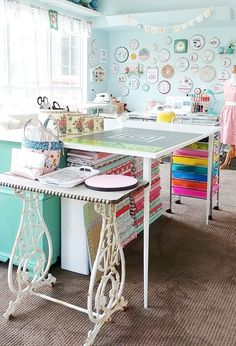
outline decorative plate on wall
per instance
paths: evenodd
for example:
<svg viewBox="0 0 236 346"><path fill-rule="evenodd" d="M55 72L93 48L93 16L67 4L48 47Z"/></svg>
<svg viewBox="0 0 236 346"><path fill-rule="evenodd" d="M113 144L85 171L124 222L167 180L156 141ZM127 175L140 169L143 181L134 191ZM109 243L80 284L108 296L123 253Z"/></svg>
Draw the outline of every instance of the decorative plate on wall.
<svg viewBox="0 0 236 346"><path fill-rule="evenodd" d="M186 53L188 49L188 40L186 39L178 39L174 41L174 52L177 53Z"/></svg>
<svg viewBox="0 0 236 346"><path fill-rule="evenodd" d="M205 40L203 36L198 34L194 35L190 38L190 47L194 50L198 50L202 49L205 43Z"/></svg>
<svg viewBox="0 0 236 346"><path fill-rule="evenodd" d="M209 82L213 80L215 78L216 72L214 67L210 65L206 65L202 67L199 72L199 76L201 80L205 82Z"/></svg>
<svg viewBox="0 0 236 346"><path fill-rule="evenodd" d="M92 52L96 54L98 51L98 49L99 47L96 39L94 39L91 44L91 46Z"/></svg>
<svg viewBox="0 0 236 346"><path fill-rule="evenodd" d="M175 65L176 69L181 72L183 72L187 70L189 66L189 62L186 58L182 57L181 57L177 59Z"/></svg>
<svg viewBox="0 0 236 346"><path fill-rule="evenodd" d="M173 76L175 72L174 67L172 65L166 64L168 65L164 65L161 70L161 73L164 78L169 78L173 77Z"/></svg>
<svg viewBox="0 0 236 346"><path fill-rule="evenodd" d="M123 73L119 75L117 79L118 83L122 84L126 82L127 81L127 77L125 73L124 75Z"/></svg>
<svg viewBox="0 0 236 346"><path fill-rule="evenodd" d="M129 53L126 47L118 47L115 51L114 56L117 61L121 63L125 62L128 58L129 57Z"/></svg>
<svg viewBox="0 0 236 346"><path fill-rule="evenodd" d="M94 53L90 53L92 54L89 54L89 63L91 67L95 66L96 55Z"/></svg>
<svg viewBox="0 0 236 346"><path fill-rule="evenodd" d="M209 86L209 89L213 91L212 92L215 94L218 94L223 93L223 84L219 84L215 83L217 84L213 84Z"/></svg>
<svg viewBox="0 0 236 346"><path fill-rule="evenodd" d="M171 86L169 82L167 80L163 80L159 82L158 85L158 91L162 94L166 94L171 90Z"/></svg>
<svg viewBox="0 0 236 346"><path fill-rule="evenodd" d="M113 63L110 68L111 73L115 74L118 73L119 69L119 66L117 64Z"/></svg>
<svg viewBox="0 0 236 346"><path fill-rule="evenodd" d="M217 48L218 47L220 43L220 39L217 37L212 37L211 39L210 37L209 44L211 47L212 48Z"/></svg>
<svg viewBox="0 0 236 346"><path fill-rule="evenodd" d="M196 62L198 59L198 54L195 52L194 52L190 54L189 59L191 62Z"/></svg>
<svg viewBox="0 0 236 346"><path fill-rule="evenodd" d="M158 50L158 45L155 43L153 43L151 49L154 53L155 52Z"/></svg>
<svg viewBox="0 0 236 346"><path fill-rule="evenodd" d="M199 95L203 92L202 91L201 88L198 87L194 89L194 94Z"/></svg>
<svg viewBox="0 0 236 346"><path fill-rule="evenodd" d="M144 48L139 51L139 56L140 60L144 60L143 61L148 59L150 55L150 51L148 49Z"/></svg>
<svg viewBox="0 0 236 346"><path fill-rule="evenodd" d="M169 36L167 36L165 40L165 42L168 46L169 45L172 43L172 38Z"/></svg>
<svg viewBox="0 0 236 346"><path fill-rule="evenodd" d="M142 86L142 90L146 92L149 91L150 87L151 86L147 83L144 83Z"/></svg>
<svg viewBox="0 0 236 346"><path fill-rule="evenodd" d="M228 80L230 77L230 75L228 71L224 70L220 71L220 72L218 76L218 79L221 80Z"/></svg>
<svg viewBox="0 0 236 346"><path fill-rule="evenodd" d="M127 96L129 93L129 88L127 86L123 85L122 87L121 85L119 92L120 90L120 95L123 96Z"/></svg>
<svg viewBox="0 0 236 346"><path fill-rule="evenodd" d="M168 49L164 48L163 48L159 50L158 55L158 60L162 62L163 62L167 61L170 57L170 53Z"/></svg>
<svg viewBox="0 0 236 346"><path fill-rule="evenodd" d="M139 85L140 85L140 81L136 78L131 78L129 81L129 88L132 90L134 90L138 89Z"/></svg>
<svg viewBox="0 0 236 346"><path fill-rule="evenodd" d="M221 61L222 66L225 68L230 66L231 64L231 59L228 57L224 57Z"/></svg>
<svg viewBox="0 0 236 346"><path fill-rule="evenodd" d="M131 53L130 56L131 61L132 60L136 60L137 58L137 54L135 53Z"/></svg>
<svg viewBox="0 0 236 346"><path fill-rule="evenodd" d="M132 39L129 44L129 45L132 50L136 50L139 46L139 41L136 39Z"/></svg>
<svg viewBox="0 0 236 346"><path fill-rule="evenodd" d="M197 73L199 70L199 66L196 64L192 64L190 65L190 69L193 73Z"/></svg>
<svg viewBox="0 0 236 346"><path fill-rule="evenodd" d="M214 59L215 54L214 53L212 50L206 49L208 50L203 51L201 56L201 60L206 63L211 63Z"/></svg>
<svg viewBox="0 0 236 346"><path fill-rule="evenodd" d="M178 89L180 92L185 94L191 91L193 86L193 83L191 79L187 77L183 77L179 82L179 86Z"/></svg>

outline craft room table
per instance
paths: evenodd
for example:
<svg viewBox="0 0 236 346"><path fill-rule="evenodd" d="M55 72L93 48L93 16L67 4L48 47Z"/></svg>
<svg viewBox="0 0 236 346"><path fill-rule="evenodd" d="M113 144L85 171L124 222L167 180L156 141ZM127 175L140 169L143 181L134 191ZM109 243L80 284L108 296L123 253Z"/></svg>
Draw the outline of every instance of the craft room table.
<svg viewBox="0 0 236 346"><path fill-rule="evenodd" d="M214 134L219 132L219 126L206 126L182 124L177 124L145 122L129 120L122 122L124 127L117 129L117 124L115 120L110 119L109 123L105 123L105 129L111 129L103 132L85 135L72 138L64 138L66 148L103 152L115 154L135 156L143 158L143 179L149 182L149 186L144 190L144 242L143 246L144 288L144 307L148 308L148 277L149 255L149 195L151 179L151 160L159 158L176 150L201 140L202 139L208 137L209 149L209 158L213 158L213 148ZM208 166L207 189L206 212L206 222L207 224L212 207L212 191L211 187L212 181L212 159L208 159Z"/></svg>
<svg viewBox="0 0 236 346"><path fill-rule="evenodd" d="M123 251L117 231L116 218L116 206L119 202L146 187L149 183L140 181L136 187L127 191L107 192L99 192L86 188L84 184L68 189L55 186L46 185L39 182L7 174L0 174L0 186L9 187L13 189L18 197L23 198L23 205L21 219L18 231L11 254L8 270L8 284L11 291L16 296L16 300L10 302L4 316L7 320L13 315L16 309L23 301L23 299L30 295L35 295L48 300L59 303L63 305L88 314L89 318L94 324L94 328L89 331L84 346L92 345L97 334L104 323L109 320L112 314L118 310L122 310L127 306L127 302L122 295L125 281L125 260ZM51 264L52 254L52 243L50 234L44 221L41 211L39 199L41 193L56 196L83 201L93 202L95 209L102 217L102 226L98 248L90 279L87 302L87 309L82 308L64 301L59 300L36 291L43 286L53 286L57 279L48 273ZM48 257L40 247L40 242L43 236L46 238L48 246ZM28 262L33 259L36 263L33 272L29 272L27 268ZM13 269L13 262L18 264L16 272Z"/></svg>

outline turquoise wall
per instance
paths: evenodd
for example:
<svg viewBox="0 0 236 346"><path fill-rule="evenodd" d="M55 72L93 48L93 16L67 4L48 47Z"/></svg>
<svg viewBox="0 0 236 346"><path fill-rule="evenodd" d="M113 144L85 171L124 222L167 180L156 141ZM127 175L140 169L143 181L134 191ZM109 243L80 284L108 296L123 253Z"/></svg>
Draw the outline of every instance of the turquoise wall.
<svg viewBox="0 0 236 346"><path fill-rule="evenodd" d="M209 47L209 39L216 36L220 39L220 46L226 46L230 39L235 39L236 35L234 35L235 27L225 27L223 28L210 28L200 29L194 28L183 31L177 34L157 34L147 33L143 31L119 32L118 31L108 32L109 40L108 44L109 50L109 67L114 63L119 64L119 70L117 74L109 73L108 86L109 90L113 95L120 96L119 90L121 85L118 82L118 76L123 73L126 66L131 65L136 65L140 63L144 65L144 71L149 66L158 66L159 70L167 63L175 67L176 59L180 57L184 57L188 59L193 50L189 47L187 53L174 53L174 39L189 39L195 34L201 34L205 39L205 45L201 50L195 51L198 55L198 59L196 63L200 68L207 64L200 59L205 49L211 49L215 55L213 62L209 64L215 68L216 72L215 78L210 82L206 83L201 80L198 73L193 73L189 67L185 72L180 72L176 70L174 76L168 80L171 84L171 92L167 95L184 96L178 89L179 80L184 77L189 77L193 82L193 86L192 90L197 87L203 88L217 83L222 83L218 79L219 72L223 69L230 73L232 69L232 65L236 63L236 54L228 55L219 55L216 48ZM137 90L130 90L129 95L121 99L128 104L128 109L133 110L145 110L148 100L153 99L160 101L164 101L166 96L159 93L157 87L158 83L150 84L150 90L146 92L142 90L142 85L147 81L145 72L139 79L141 84ZM139 49L146 48L150 50L150 56L147 60L142 61L138 58L134 61L129 58L125 63L116 63L114 56L115 49L120 46L125 46L131 53L134 52L138 55ZM153 65L153 59L157 59L158 51L152 51L153 44L157 44L159 49L166 48L170 51L170 59L164 63L158 61ZM215 108L218 113L223 105L223 94L217 94L216 97L218 101ZM130 50L129 44L131 39L136 39L140 42L137 50ZM231 60L231 65L225 69L222 65L222 59L228 56ZM172 37L172 42L169 46L166 42L166 36ZM159 72L159 81L164 79ZM129 87L129 78L125 84Z"/></svg>

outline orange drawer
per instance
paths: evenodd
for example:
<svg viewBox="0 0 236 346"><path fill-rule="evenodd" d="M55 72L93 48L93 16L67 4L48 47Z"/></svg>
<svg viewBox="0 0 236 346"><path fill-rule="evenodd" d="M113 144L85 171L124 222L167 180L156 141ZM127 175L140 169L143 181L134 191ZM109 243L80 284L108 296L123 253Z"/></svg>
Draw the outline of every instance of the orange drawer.
<svg viewBox="0 0 236 346"><path fill-rule="evenodd" d="M177 186L186 188L199 190L206 191L207 189L207 183L202 182L198 182L186 180L178 179L172 179L172 184L173 186Z"/></svg>

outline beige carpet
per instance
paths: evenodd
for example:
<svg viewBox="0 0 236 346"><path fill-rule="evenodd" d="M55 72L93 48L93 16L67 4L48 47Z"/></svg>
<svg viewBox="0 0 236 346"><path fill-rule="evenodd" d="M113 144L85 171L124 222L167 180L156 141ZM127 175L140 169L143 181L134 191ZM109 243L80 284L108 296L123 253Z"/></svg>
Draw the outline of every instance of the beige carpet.
<svg viewBox="0 0 236 346"><path fill-rule="evenodd" d="M125 296L130 303L126 312L116 312L112 322L104 326L96 340L95 345L103 346L120 345L180 346L187 345L227 346L236 345L236 171L223 171L221 179L221 196L220 211L215 211L209 225L205 225L205 201L184 198L182 205L173 205L174 214L165 214L152 226L150 238L150 263L149 310L144 310L142 299L142 236L125 250L127 266L127 277L125 289ZM6 321L0 316L0 346L76 346L83 345L87 332L92 325L85 315L65 307L34 297L29 297L16 312L14 319ZM59 266L54 266L51 271L58 279L56 287L44 290L57 297L86 306L86 292L88 281L86 277L66 271L60 270ZM0 315L4 312L12 295L7 288L7 265L0 263ZM167 200L168 192L167 182L163 182L163 199ZM169 165L162 165L163 177Z"/></svg>

